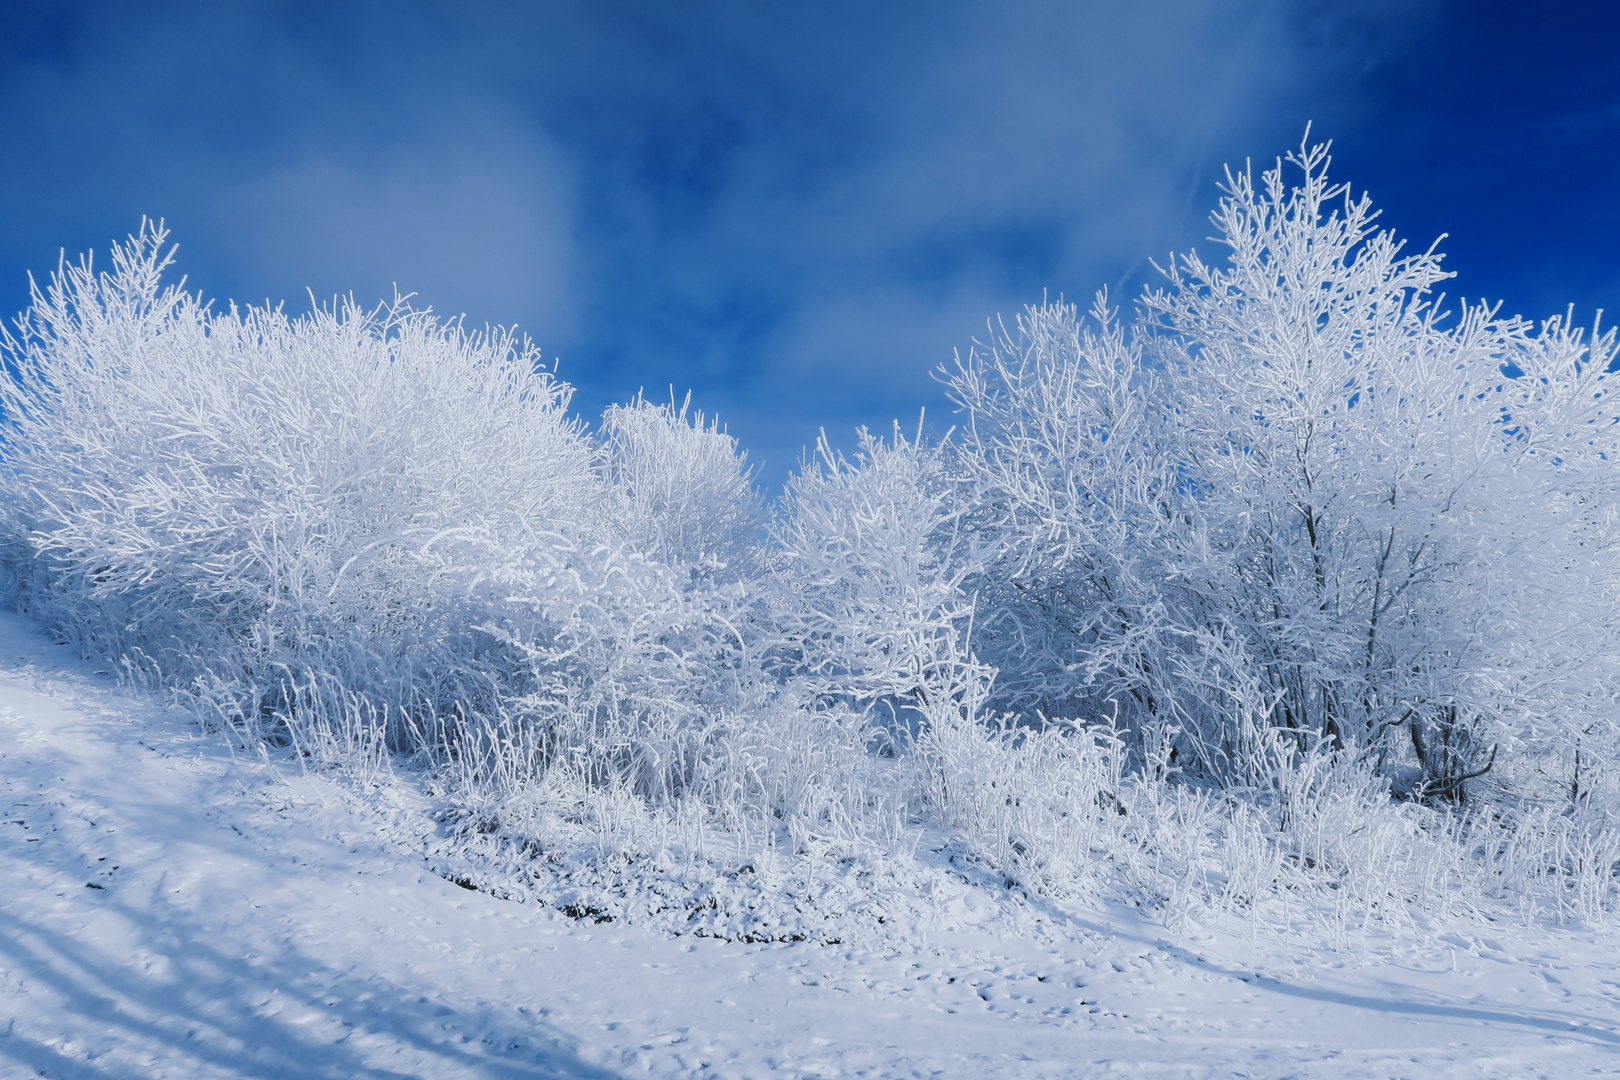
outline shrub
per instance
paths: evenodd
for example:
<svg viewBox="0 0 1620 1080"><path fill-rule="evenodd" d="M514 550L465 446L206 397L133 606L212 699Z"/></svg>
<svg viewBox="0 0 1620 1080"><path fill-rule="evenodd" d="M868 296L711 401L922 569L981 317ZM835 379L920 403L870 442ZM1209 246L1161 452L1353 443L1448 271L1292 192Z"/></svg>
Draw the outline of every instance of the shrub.
<svg viewBox="0 0 1620 1080"><path fill-rule="evenodd" d="M610 412L605 446L566 413L570 388L547 372L534 346L502 329L474 334L399 301L369 312L347 303L296 317L253 307L214 312L181 286L160 284L170 260L162 227L149 225L114 253L111 273L97 273L88 260L59 269L9 340L0 396L7 414L2 533L21 604L93 651L174 688L241 727L305 741L359 724L392 748L456 755L469 778L517 784L564 756L598 782L611 778L658 799L687 783L719 705L745 682L742 644L721 612L728 598L692 588L690 568L746 558L753 536L746 482L726 437L644 404ZM659 469L681 471L685 501L658 501Z"/></svg>
<svg viewBox="0 0 1620 1080"><path fill-rule="evenodd" d="M616 517L626 541L649 557L670 566L688 569L702 578L735 583L754 580L760 569L764 515L759 494L753 487L745 455L714 418L706 423L702 412L690 412L690 394L683 406L654 406L640 398L627 406L613 405L605 412L600 431L605 453L607 480L615 496Z"/></svg>
<svg viewBox="0 0 1620 1080"><path fill-rule="evenodd" d="M906 441L896 424L890 443L860 430L860 450L854 464L832 450L824 435L818 443L816 458L791 480L773 530L779 570L777 624L785 670L802 680L814 698L870 706L881 703L908 729L934 706L946 707L975 692L992 674L966 652L966 638L975 606L962 584L976 565L972 553L962 557L959 536L962 500L949 476L945 447Z"/></svg>

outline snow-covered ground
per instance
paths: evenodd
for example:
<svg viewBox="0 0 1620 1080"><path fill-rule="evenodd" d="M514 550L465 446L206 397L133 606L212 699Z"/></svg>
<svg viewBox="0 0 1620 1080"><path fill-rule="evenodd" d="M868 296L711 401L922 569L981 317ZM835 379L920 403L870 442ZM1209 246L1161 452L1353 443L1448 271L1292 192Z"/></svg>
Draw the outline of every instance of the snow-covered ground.
<svg viewBox="0 0 1620 1080"><path fill-rule="evenodd" d="M1331 952L1235 924L1164 929L1128 907L1031 907L966 889L936 924L894 927L864 944L739 944L570 919L540 905L499 900L445 881L399 837L427 831L426 804L404 780L367 795L289 764L241 757L179 715L117 690L5 613L0 628L0 1076L84 1077L1108 1076L1569 1077L1620 1073L1620 949L1608 931L1468 925L1427 927L1421 944L1368 940Z"/></svg>

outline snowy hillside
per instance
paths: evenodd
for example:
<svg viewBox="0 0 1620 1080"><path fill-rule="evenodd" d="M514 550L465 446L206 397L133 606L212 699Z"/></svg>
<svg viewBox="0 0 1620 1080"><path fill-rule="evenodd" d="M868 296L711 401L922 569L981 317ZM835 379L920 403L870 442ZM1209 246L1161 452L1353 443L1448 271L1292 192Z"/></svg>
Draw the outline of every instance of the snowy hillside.
<svg viewBox="0 0 1620 1080"><path fill-rule="evenodd" d="M852 458L828 441L767 501L738 442L688 400L614 404L592 423L530 339L393 303L287 309L214 303L173 278L166 227L148 220L99 267L63 261L0 341L0 586L8 606L0 763L5 785L2 1054L22 1076L825 1075L1575 1075L1620 1067L1620 401L1620 332L1445 303L1440 253L1406 250L1364 197L1327 179L1328 147L1305 145L1269 170L1227 173L1213 218L1225 258L1180 255L1126 315L1101 294L1088 315L1062 300L1029 307L937 373L961 423L947 435L861 432Z"/></svg>
<svg viewBox="0 0 1620 1080"><path fill-rule="evenodd" d="M369 793L281 761L238 756L186 717L122 692L7 613L0 630L0 1077L441 1077L778 1076L1577 1077L1620 1071L1620 947L1610 931L1531 928L1521 921L1430 923L1403 940L1371 932L1336 948L1280 936L1244 920L1187 920L1173 933L1125 905L1018 900L957 877L954 892L920 900L855 943L737 943L592 921L458 887L427 869L435 805L409 774L380 779Z"/></svg>

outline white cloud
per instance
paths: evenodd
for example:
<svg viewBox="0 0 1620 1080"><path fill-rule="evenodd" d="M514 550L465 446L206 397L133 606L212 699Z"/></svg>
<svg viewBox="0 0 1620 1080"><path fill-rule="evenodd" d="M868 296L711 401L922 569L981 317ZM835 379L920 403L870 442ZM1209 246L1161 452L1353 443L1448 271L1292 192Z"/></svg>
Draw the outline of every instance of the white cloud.
<svg viewBox="0 0 1620 1080"><path fill-rule="evenodd" d="M542 344L575 335L581 300L575 289L574 186L568 164L534 133L482 122L478 130L428 131L416 139L341 157L324 152L282 163L222 189L205 219L210 230L235 238L229 247L234 279L259 284L273 295L295 297L307 287L320 299L352 291L365 303L391 294L394 284L444 315L467 314L472 324L521 322Z"/></svg>
<svg viewBox="0 0 1620 1080"><path fill-rule="evenodd" d="M1248 0L896 5L594 2L526 7L469 2L443 11L374 7L211 6L204 13L110 6L88 19L67 60L27 64L0 81L0 139L30 150L25 171L0 176L0 199L53 246L128 231L142 212L169 216L193 281L213 294L304 304L305 289L378 298L397 284L445 313L525 326L581 385L584 407L674 383L749 434L778 477L816 426L945 408L927 374L997 313L1012 313L1048 290L1082 300L1153 258L1200 239L1221 162L1269 157L1295 143L1314 104L1423 17L1429 0L1253 3ZM41 249L20 233L4 245L17 253Z"/></svg>

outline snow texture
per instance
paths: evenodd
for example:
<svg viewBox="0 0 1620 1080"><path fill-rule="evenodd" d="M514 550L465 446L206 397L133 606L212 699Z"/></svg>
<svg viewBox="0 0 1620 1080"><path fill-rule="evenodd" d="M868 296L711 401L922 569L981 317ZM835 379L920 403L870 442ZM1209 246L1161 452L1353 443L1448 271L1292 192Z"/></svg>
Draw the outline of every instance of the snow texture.
<svg viewBox="0 0 1620 1080"><path fill-rule="evenodd" d="M184 714L122 690L8 613L0 618L0 1077L450 1077L785 1076L1566 1077L1612 1075L1620 1066L1620 952L1610 929L1424 920L1419 935L1364 938L1338 949L1266 933L1254 920L1185 919L1171 932L1127 904L1036 900L962 874L935 876L857 942L730 941L564 915L555 906L506 900L458 886L432 870L437 804L408 773L379 778L369 791L283 760L242 755Z"/></svg>

